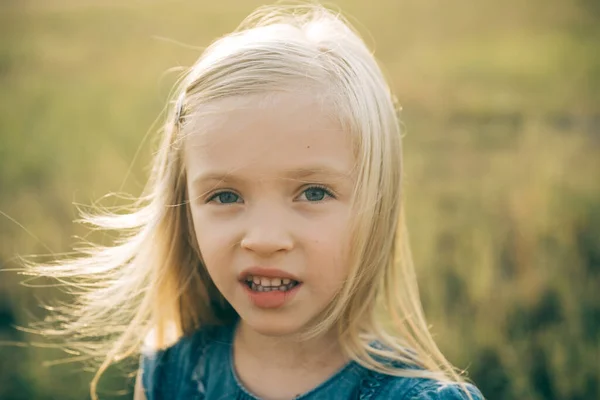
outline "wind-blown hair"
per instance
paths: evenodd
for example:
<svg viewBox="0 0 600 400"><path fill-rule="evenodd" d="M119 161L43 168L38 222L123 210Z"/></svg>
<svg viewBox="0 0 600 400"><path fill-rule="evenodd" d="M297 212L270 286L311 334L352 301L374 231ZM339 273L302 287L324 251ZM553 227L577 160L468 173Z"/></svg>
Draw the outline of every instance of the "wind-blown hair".
<svg viewBox="0 0 600 400"><path fill-rule="evenodd" d="M92 397L97 399L96 388L99 377L113 362L139 354L144 343L160 349L204 325L229 323L237 318L237 314L216 288L204 266L192 226L183 156L183 139L206 112L220 112L209 107L213 101L229 97L268 94L281 91L310 90L326 99L327 108L351 137L356 160L355 172L357 179L353 200L352 242L348 277L334 299L306 334L310 337L336 328L343 349L347 355L367 368L398 376L420 376L462 383L462 378L440 352L430 334L423 314L410 252L403 210L401 134L395 102L384 77L373 56L360 37L342 17L320 6L306 6L261 8L244 21L236 31L216 41L207 48L178 84L161 135L160 143L146 190L129 213L84 215L83 220L95 228L119 232L120 238L113 246L95 246L85 250L79 258L57 261L51 265L27 264L29 274L53 277L75 289L78 295L77 301L58 310L56 316L59 326L41 331L48 336L68 338L66 349L97 361L100 365L91 386ZM376 340L383 346L370 346ZM398 368L407 364L415 368Z"/></svg>

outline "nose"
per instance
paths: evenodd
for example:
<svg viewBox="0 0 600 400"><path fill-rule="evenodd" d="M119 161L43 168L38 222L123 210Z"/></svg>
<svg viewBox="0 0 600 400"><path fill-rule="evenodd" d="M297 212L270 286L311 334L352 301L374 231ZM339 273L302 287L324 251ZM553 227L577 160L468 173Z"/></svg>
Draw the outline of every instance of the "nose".
<svg viewBox="0 0 600 400"><path fill-rule="evenodd" d="M263 207L262 210L256 209L247 220L247 227L244 235L241 241L242 248L253 252L262 257L268 257L276 253L290 251L294 246L294 242L293 237L289 229L289 216L286 216L284 212L278 212L277 207Z"/></svg>

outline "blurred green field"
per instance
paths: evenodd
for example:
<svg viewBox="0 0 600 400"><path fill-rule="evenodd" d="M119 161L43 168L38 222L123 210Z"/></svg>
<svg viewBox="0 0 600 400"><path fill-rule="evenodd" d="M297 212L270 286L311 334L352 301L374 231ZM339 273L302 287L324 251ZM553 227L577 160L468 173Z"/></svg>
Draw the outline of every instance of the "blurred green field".
<svg viewBox="0 0 600 400"><path fill-rule="evenodd" d="M439 344L451 360L464 369L489 399L600 399L600 3L594 0L565 1L417 0L341 0L336 3L366 37L378 57L403 108L409 226L425 309ZM64 253L88 231L71 223L77 216L74 204L90 205L109 192L139 194L145 182L159 116L178 73L166 73L171 67L191 65L213 38L231 31L261 1L107 0L0 0L0 268L16 268L16 255ZM55 289L18 285L24 278L11 272L0 272L0 399L87 399L90 375L80 363L45 367L42 362L66 357L54 349L20 346L21 341L41 341L12 328L44 317L38 302L61 297ZM133 365L116 366L102 382L101 398L131 398L131 381L120 377ZM100 202L105 206L123 203L110 197Z"/></svg>

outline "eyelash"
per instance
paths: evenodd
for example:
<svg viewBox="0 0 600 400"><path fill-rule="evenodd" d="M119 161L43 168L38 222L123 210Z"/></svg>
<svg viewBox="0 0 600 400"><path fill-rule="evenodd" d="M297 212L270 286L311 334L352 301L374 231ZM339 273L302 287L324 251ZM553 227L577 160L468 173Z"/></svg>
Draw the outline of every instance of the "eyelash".
<svg viewBox="0 0 600 400"><path fill-rule="evenodd" d="M229 190L221 190L210 195L206 201L206 203L210 203L214 201L216 198L222 194L227 193L231 193L235 195L240 198L242 197L233 191ZM216 203L219 204L237 204L237 202L233 203Z"/></svg>
<svg viewBox="0 0 600 400"><path fill-rule="evenodd" d="M328 196L331 198L335 199L336 197L331 190L330 190L326 187L322 185L313 185L306 187L302 192L302 194L311 189L319 189L324 191L326 195L327 196ZM325 200L324 198L323 200L315 201L316 202L320 202L324 200Z"/></svg>
<svg viewBox="0 0 600 400"><path fill-rule="evenodd" d="M336 197L332 191L326 187L322 185L312 185L305 188L301 193L302 194L311 189L318 189L323 190L328 197L335 199ZM210 195L206 201L206 203L210 203L214 201L218 196L224 193L232 193L237 196L241 198L242 197L233 191L229 190L221 190ZM322 199L324 200L313 201L311 202L315 203L324 201L326 199ZM234 203L216 203L219 204L239 204L236 202Z"/></svg>

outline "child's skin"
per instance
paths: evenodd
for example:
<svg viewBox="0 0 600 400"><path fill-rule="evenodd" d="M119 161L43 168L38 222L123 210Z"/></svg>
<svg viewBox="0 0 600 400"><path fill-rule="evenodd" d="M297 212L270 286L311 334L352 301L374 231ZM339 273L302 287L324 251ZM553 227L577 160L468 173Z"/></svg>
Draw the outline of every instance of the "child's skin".
<svg viewBox="0 0 600 400"><path fill-rule="evenodd" d="M350 137L334 119L322 96L311 90L292 90L278 94L229 98L211 103L208 108L221 111L191 121L191 133L185 138L184 149L190 206L196 236L206 267L219 290L241 316L234 343L234 360L236 372L246 388L263 399L288 399L312 389L340 369L349 360L341 353L334 331L310 341L298 342L297 335L309 326L331 301L346 277L351 199L355 178L353 174L354 158ZM260 307L251 301L246 284L240 281L247 269L254 266L281 270L293 275L301 283L283 305L273 308Z"/></svg>

